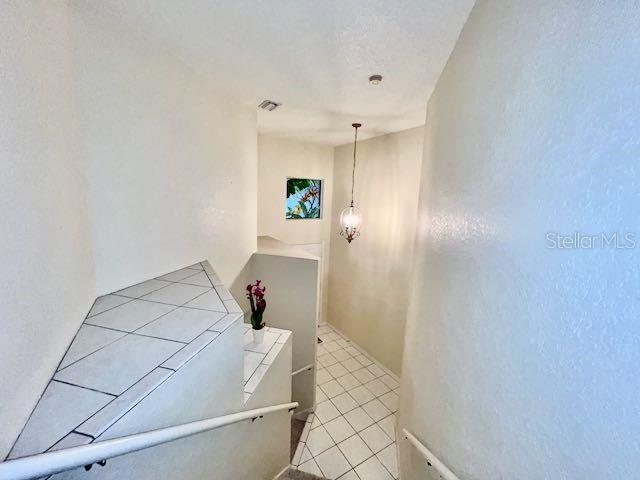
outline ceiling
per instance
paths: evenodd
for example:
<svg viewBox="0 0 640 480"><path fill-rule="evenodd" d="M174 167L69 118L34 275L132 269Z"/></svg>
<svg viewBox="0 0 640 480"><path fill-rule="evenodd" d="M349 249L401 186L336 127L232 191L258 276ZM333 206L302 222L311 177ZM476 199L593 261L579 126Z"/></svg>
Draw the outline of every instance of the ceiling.
<svg viewBox="0 0 640 480"><path fill-rule="evenodd" d="M350 142L353 134L350 124L356 121L364 123L359 135L364 138L422 125L425 119L427 102L472 7L475 0L127 0L92 3L94 7L126 24L137 33L169 50L230 94L250 105L256 105L265 99L281 102L283 106L272 112L259 111L258 128L261 133L330 145L337 145ZM367 82L371 73L384 75L383 83L375 88Z"/></svg>

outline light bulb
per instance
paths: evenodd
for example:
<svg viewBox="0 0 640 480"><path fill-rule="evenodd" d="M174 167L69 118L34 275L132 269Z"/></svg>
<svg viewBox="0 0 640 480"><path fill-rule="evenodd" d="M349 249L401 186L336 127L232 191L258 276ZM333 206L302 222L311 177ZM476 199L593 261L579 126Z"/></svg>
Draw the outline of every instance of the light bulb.
<svg viewBox="0 0 640 480"><path fill-rule="evenodd" d="M340 215L340 219L341 229L340 234L346 238L349 243L360 234L360 227L362 220L360 212L357 208L352 205L343 209Z"/></svg>

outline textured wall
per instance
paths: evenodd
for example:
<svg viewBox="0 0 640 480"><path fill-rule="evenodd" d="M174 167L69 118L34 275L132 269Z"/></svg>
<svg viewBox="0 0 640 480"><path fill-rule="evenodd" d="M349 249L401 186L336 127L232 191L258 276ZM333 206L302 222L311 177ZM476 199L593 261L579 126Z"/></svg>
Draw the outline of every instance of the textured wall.
<svg viewBox="0 0 640 480"><path fill-rule="evenodd" d="M356 172L355 203L361 209L363 220L361 236L349 244L339 234L339 213L350 201L353 154L353 146L348 144L335 149L333 210L327 320L356 342L389 369L399 375L400 370L412 264L424 130L420 127L359 142Z"/></svg>
<svg viewBox="0 0 640 480"><path fill-rule="evenodd" d="M152 45L132 33L125 24L112 23L103 15L90 12L93 5L77 5L74 16L74 52L79 110L81 114L83 141L89 167L89 202L95 253L98 294L103 294L205 258L209 259L226 283L233 280L256 247L257 134L255 109L239 104L216 85L197 74L157 45Z"/></svg>
<svg viewBox="0 0 640 480"><path fill-rule="evenodd" d="M321 243L323 284L320 316L324 320L327 307L327 291L331 226L333 175L333 148L304 142L276 138L260 135L258 139L258 235L270 236L290 244L298 244ZM322 219L285 220L286 182L287 177L322 179Z"/></svg>
<svg viewBox="0 0 640 480"><path fill-rule="evenodd" d="M640 472L640 411L637 400L640 389L640 275L638 249L548 249L547 232L596 234L632 231L639 240L640 190L640 69L639 9L637 2L478 1L429 103L420 203L414 286L406 336L400 420L463 479L632 479ZM411 462L411 447L401 442L403 479L425 478L424 466Z"/></svg>
<svg viewBox="0 0 640 480"><path fill-rule="evenodd" d="M9 2L0 3L0 215L2 222L0 233L0 391L0 460L4 458L31 411L93 300L95 284L86 194L86 167L82 159L78 134L78 120L72 99L73 85L73 68L69 49L70 39L68 6L62 2Z"/></svg>

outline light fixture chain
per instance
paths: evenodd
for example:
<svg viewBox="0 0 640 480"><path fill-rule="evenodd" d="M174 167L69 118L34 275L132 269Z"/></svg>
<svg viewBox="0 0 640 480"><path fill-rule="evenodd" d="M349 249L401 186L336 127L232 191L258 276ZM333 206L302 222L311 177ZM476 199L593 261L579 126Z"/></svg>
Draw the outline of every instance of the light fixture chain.
<svg viewBox="0 0 640 480"><path fill-rule="evenodd" d="M353 160L352 179L351 200L351 206L353 206L354 192L355 179L356 157L357 141L358 127L354 125L355 131L354 143L353 156Z"/></svg>

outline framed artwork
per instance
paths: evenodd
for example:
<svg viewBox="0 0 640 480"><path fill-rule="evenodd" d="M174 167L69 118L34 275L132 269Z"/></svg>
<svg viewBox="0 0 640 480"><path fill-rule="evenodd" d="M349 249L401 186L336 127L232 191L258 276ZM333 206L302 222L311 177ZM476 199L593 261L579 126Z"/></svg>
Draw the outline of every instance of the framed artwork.
<svg viewBox="0 0 640 480"><path fill-rule="evenodd" d="M288 177L286 183L286 219L317 219L321 218L322 179L310 179L292 178Z"/></svg>

